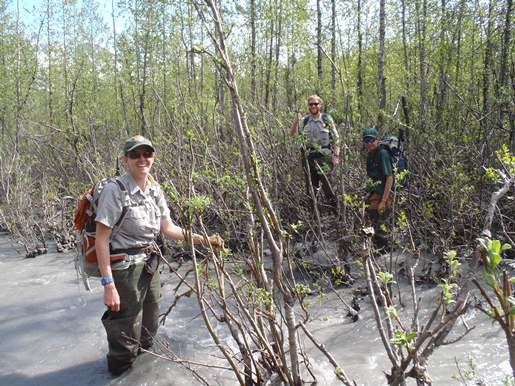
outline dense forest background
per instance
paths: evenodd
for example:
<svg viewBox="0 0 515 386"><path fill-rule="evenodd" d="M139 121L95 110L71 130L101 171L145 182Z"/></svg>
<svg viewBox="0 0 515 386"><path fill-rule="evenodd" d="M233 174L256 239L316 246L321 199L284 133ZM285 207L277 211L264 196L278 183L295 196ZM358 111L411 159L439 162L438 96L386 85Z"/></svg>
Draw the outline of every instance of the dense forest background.
<svg viewBox="0 0 515 386"><path fill-rule="evenodd" d="M513 1L418 0L414 1L301 1L253 1L220 3L225 34L251 132L255 140L267 190L286 224L302 218L300 197L303 193L297 145L287 137L288 128L299 112L306 113L306 97L317 92L324 99L326 111L335 117L342 139L343 161L334 175L345 210L363 195L363 152L359 135L362 128L378 124L386 134L404 130L410 165L410 185L402 218L411 223L417 242L429 247L468 243L476 237L491 193L503 178L495 170L501 171L505 177L513 173L513 152L515 147L513 42L511 31ZM102 4L94 1L43 1L26 10L20 1L2 1L0 5L0 161L0 213L3 223L25 235L34 224L59 226L55 220L66 196L76 197L92 182L115 173L121 142L137 132L150 137L159 148L158 177L176 203L180 196L189 196L188 182L193 177L196 194L209 194L211 209L229 239L241 230L222 225L227 217L237 217L247 197L229 96L222 74L223 67L209 37L209 26L202 22L192 2L121 1ZM495 220L506 240L513 236L515 206L512 199L502 202Z"/></svg>
<svg viewBox="0 0 515 386"><path fill-rule="evenodd" d="M503 327L508 341L511 367L515 369L515 305L509 273L497 271L515 237L515 74L512 0L326 0L172 1L140 0L103 3L92 1L44 0L27 9L20 1L0 1L0 225L25 246L28 255L45 251L46 240L52 235L62 247L73 244L71 222L77 198L96 181L122 171L121 146L128 137L139 133L150 138L158 149L154 173L166 193L176 221L188 229L221 233L229 246L207 271L190 249L196 282L189 287L197 295L206 326L217 343L208 313L227 325L240 353L217 344L241 385L262 384L273 374L291 385L301 385L299 330L318 345L295 310L299 304L308 316L303 299L316 290L299 280L299 273L326 278L331 285L351 285L354 278L365 278L381 338L393 367L387 383L402 386L408 376L425 385L427 360L469 306L470 274L459 274L460 261L483 262L497 304L481 293L488 305L483 310ZM366 183L361 129L376 125L383 134L402 134L409 163L407 186L396 185L395 206L389 222L392 248L420 258L427 267L416 280L440 284L442 293L428 324L418 325L414 267L395 265L390 254L389 268L375 260L363 228L363 200ZM305 194L298 141L289 137L291 122L307 112L307 96L319 93L327 110L335 119L340 133L342 162L330 175L339 200L336 216L321 205L310 210L310 197ZM412 328L404 326L393 300L395 278L410 271L414 309ZM330 268L304 261L310 247L327 250ZM351 384L339 364L322 348L343 384ZM358 312L342 300L353 317ZM264 269L267 257L273 266Z"/></svg>

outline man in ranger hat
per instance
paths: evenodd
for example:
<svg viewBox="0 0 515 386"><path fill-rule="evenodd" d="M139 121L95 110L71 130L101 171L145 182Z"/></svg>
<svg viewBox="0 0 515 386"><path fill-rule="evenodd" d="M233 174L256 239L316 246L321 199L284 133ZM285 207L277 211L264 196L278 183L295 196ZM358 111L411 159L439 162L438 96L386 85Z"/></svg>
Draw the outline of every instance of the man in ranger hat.
<svg viewBox="0 0 515 386"><path fill-rule="evenodd" d="M393 171L393 163L391 155L389 151L381 145L376 128L372 127L363 130L363 142L367 152L367 161L366 166L367 176L372 180L372 184L367 187L368 193L366 200L366 212L368 219L375 228L375 235L374 240L377 247L382 247L386 246L386 236L382 225L386 223L387 215L391 205L391 200L390 196L394 182Z"/></svg>
<svg viewBox="0 0 515 386"><path fill-rule="evenodd" d="M309 114L305 116L301 121L298 119L294 122L290 130L291 137L295 137L298 134L302 135L302 150L303 166L305 174L307 193L309 197L310 193L310 182L316 193L320 188L320 184L331 206L336 207L336 197L331 187L328 177L330 171L339 163L340 159L339 136L333 119L329 114L322 112L322 99L317 95L308 96L308 102Z"/></svg>

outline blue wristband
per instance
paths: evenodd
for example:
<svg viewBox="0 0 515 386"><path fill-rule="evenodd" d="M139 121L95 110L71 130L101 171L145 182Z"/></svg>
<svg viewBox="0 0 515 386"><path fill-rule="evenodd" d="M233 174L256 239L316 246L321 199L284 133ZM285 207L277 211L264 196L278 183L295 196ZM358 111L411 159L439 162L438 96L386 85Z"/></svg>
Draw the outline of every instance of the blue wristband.
<svg viewBox="0 0 515 386"><path fill-rule="evenodd" d="M111 283L114 283L113 277L109 276L105 277L102 277L101 279L101 283L104 287L105 286Z"/></svg>

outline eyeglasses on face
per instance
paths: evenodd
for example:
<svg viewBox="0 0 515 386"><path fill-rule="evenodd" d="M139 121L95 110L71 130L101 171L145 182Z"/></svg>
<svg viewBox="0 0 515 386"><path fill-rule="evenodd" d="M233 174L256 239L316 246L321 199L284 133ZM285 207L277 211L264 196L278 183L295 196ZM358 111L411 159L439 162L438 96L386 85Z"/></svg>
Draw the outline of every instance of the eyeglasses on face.
<svg viewBox="0 0 515 386"><path fill-rule="evenodd" d="M154 156L154 152L150 149L145 149L141 150L132 150L127 153L127 156L131 159L138 159L142 156L146 159L151 158Z"/></svg>
<svg viewBox="0 0 515 386"><path fill-rule="evenodd" d="M365 137L363 140L364 143L366 144L370 144L374 142L375 142L376 139L373 137Z"/></svg>
<svg viewBox="0 0 515 386"><path fill-rule="evenodd" d="M310 108L312 106L317 106L320 104L317 102L312 102L314 103L309 103Z"/></svg>

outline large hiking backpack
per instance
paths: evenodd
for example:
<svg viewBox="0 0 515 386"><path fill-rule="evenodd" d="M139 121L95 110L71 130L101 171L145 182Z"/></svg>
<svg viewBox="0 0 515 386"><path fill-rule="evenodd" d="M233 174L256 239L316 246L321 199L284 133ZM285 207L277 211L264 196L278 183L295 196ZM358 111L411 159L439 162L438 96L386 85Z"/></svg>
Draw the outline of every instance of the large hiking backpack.
<svg viewBox="0 0 515 386"><path fill-rule="evenodd" d="M396 169L396 173L398 174L408 169L408 161L406 155L404 151L403 142L401 138L396 136L390 135L386 135L381 138L380 144L388 150L393 160L393 165ZM403 187L407 186L408 180L407 176L404 173L404 177L399 181Z"/></svg>
<svg viewBox="0 0 515 386"><path fill-rule="evenodd" d="M123 183L118 178L108 178L102 180L93 186L82 196L76 209L74 221L75 228L79 233L79 242L77 246L76 265L77 271L81 277L87 290L91 289L89 283L88 277L101 277L98 265L95 245L96 237L96 212L100 196L105 186L112 181L116 182L125 197L121 214L113 229L113 234L117 231L129 207L129 198L127 190ZM111 256L112 261L114 256Z"/></svg>

